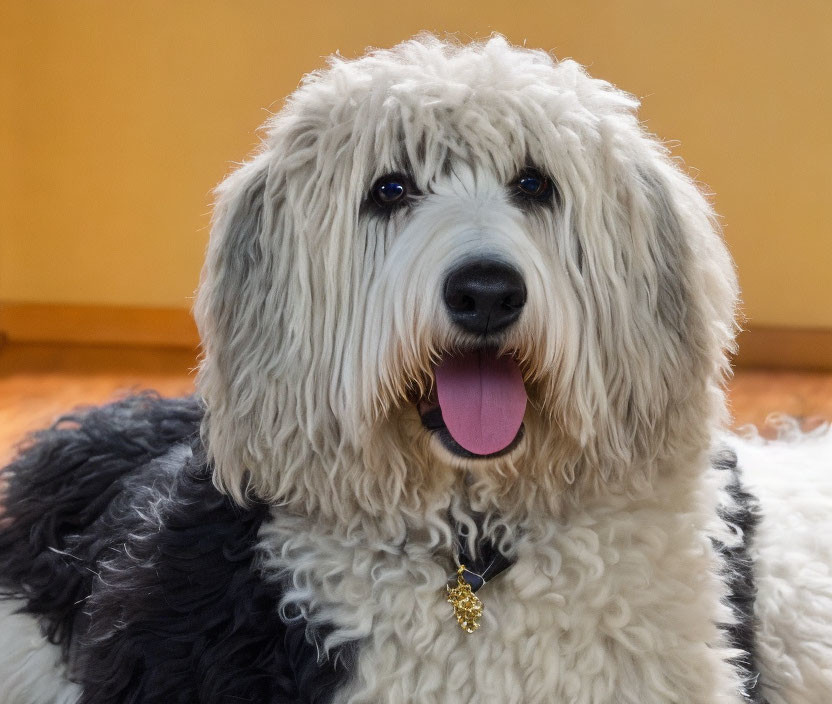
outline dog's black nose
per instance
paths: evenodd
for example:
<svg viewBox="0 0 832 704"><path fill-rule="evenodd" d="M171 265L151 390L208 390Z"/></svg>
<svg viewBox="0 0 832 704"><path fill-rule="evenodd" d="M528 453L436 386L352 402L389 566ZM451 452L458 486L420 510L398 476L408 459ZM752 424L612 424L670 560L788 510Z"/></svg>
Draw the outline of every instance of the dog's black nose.
<svg viewBox="0 0 832 704"><path fill-rule="evenodd" d="M481 335L502 331L518 319L526 300L526 289L522 276L517 270L501 261L485 259L468 262L450 272L445 281L444 300L452 321L466 331Z"/></svg>

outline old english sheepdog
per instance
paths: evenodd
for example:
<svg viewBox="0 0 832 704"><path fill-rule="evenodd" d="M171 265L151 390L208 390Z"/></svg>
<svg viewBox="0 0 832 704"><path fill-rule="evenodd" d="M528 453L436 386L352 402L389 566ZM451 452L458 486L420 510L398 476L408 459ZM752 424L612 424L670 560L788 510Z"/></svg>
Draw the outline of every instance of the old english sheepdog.
<svg viewBox="0 0 832 704"><path fill-rule="evenodd" d="M832 441L822 431L793 443L741 440L723 433L723 382L734 334L735 274L708 201L636 118L636 100L569 61L508 44L501 36L465 46L424 36L356 60L332 59L327 69L308 76L268 126L261 150L222 183L196 308L203 346L196 399L167 400L145 394L68 416L31 439L7 470L0 541L0 702L6 704L223 702L587 704L821 704L832 700Z"/></svg>

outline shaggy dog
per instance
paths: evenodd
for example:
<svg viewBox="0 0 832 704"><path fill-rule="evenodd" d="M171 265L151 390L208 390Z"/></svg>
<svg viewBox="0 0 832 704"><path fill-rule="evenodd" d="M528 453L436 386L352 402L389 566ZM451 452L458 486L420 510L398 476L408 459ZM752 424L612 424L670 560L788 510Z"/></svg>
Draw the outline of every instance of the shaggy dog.
<svg viewBox="0 0 832 704"><path fill-rule="evenodd" d="M269 125L262 149L222 184L196 309L204 347L196 399L164 400L147 394L69 416L33 438L8 470L0 548L0 702L110 702L458 702L606 704L820 704L832 697L832 524L828 434L803 438L798 446L723 437L725 353L733 344L736 277L707 201L635 117L636 100L570 62L512 46L500 37L463 47L425 36L351 62L338 58L305 81Z"/></svg>

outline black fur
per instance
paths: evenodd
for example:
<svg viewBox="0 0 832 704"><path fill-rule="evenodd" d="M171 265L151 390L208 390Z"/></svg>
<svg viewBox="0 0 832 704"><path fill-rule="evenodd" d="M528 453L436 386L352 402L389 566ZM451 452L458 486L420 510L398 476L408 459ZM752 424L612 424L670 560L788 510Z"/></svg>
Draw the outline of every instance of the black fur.
<svg viewBox="0 0 832 704"><path fill-rule="evenodd" d="M27 611L40 616L51 641L64 645L73 678L83 686L82 704L126 703L327 702L350 669L352 647L343 647L329 659L318 659L318 638L303 619L281 620L279 613L280 585L263 580L257 571L255 543L267 507L237 508L214 489L201 453L198 429L203 410L195 400L169 400L143 395L62 419L56 426L35 436L33 444L8 468L7 508L0 540L0 573L5 596L27 599Z"/></svg>
<svg viewBox="0 0 832 704"><path fill-rule="evenodd" d="M732 500L732 506L720 509L720 517L742 536L740 544L729 547L716 540L714 544L723 557L725 568L724 578L728 587L730 604L736 618L736 623L724 626L731 645L743 653L735 661L746 684L746 699L749 704L766 704L760 687L759 674L755 662L755 641L756 625L754 611L756 588L753 565L750 548L759 519L759 506L756 498L744 488L736 454L728 448L723 448L712 458L715 469L732 473L726 489Z"/></svg>
<svg viewBox="0 0 832 704"><path fill-rule="evenodd" d="M28 612L45 616L46 628L51 641L68 645L72 637L72 623L77 610L75 604L90 593L94 574L80 562L65 555L68 539L86 532L123 490L125 481L137 469L178 443L187 442L196 435L203 410L192 400L162 400L150 395L131 397L119 403L64 416L52 428L33 434L25 451L3 471L8 484L4 500L4 515L0 537L0 572L3 592L28 599Z"/></svg>

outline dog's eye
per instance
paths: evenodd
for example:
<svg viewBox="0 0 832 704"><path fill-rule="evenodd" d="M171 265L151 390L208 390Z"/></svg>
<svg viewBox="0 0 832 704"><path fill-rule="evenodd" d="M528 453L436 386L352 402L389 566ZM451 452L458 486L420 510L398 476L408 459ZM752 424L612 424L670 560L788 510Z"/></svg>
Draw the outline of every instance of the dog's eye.
<svg viewBox="0 0 832 704"><path fill-rule="evenodd" d="M408 179L400 174L390 174L382 177L376 181L371 190L370 195L374 202L379 206L386 209L392 207L405 201L410 191Z"/></svg>
<svg viewBox="0 0 832 704"><path fill-rule="evenodd" d="M552 195L554 190L551 180L536 169L529 168L522 171L514 181L513 186L516 194L525 199L536 200L548 200Z"/></svg>
<svg viewBox="0 0 832 704"><path fill-rule="evenodd" d="M519 190L528 195L537 196L544 192L548 184L546 178L535 175L522 176L518 181L518 186Z"/></svg>

